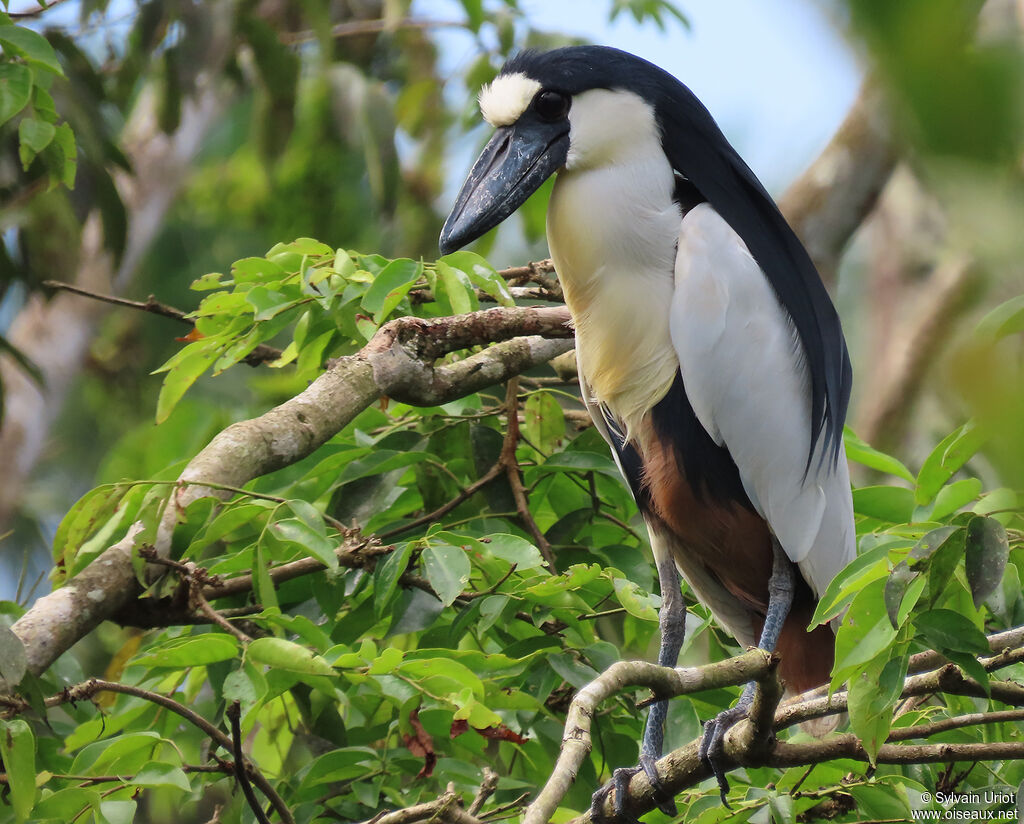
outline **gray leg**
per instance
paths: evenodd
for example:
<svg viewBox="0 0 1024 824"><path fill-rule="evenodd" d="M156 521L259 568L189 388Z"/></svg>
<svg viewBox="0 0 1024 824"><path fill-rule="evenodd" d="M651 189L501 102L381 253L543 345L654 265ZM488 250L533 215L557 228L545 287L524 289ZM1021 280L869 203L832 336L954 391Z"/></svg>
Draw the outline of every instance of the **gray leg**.
<svg viewBox="0 0 1024 824"><path fill-rule="evenodd" d="M591 810L593 820L601 820L604 801L611 790L615 789L615 814L618 819L625 820L625 800L629 781L640 769L645 772L654 790L659 809L667 815L674 816L677 812L672 796L665 790L655 768L655 763L662 755L668 708L668 700L659 700L651 705L645 728L637 767L616 769L611 780L593 794ZM659 582L662 604L659 614L660 640L658 665L675 668L685 633L685 607L681 593L679 576L674 561L669 557L658 561Z"/></svg>
<svg viewBox="0 0 1024 824"><path fill-rule="evenodd" d="M773 569L769 584L769 601L764 624L758 647L768 652L774 652L783 626L792 604L795 579L793 566L773 535ZM739 720L746 717L752 703L756 684L751 682L746 685L736 706L721 713L706 723L699 750L700 759L711 768L718 782L723 804L728 808L727 795L729 787L723 766L724 738L727 731Z"/></svg>

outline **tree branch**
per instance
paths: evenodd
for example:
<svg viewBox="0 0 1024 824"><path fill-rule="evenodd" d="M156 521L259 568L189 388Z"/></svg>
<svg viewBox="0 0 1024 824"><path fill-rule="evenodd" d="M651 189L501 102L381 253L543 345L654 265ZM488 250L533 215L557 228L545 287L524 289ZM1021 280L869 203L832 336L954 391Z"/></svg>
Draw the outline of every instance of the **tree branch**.
<svg viewBox="0 0 1024 824"><path fill-rule="evenodd" d="M566 719L561 752L551 776L538 796L525 812L523 824L546 824L575 780L581 765L592 749L590 730L598 706L614 694L629 686L645 686L654 690L659 697L674 696L743 683L763 677L771 667L771 655L755 649L733 659L693 668L669 668L638 661L615 663L597 678L581 689L572 700ZM637 775L630 783L626 809L630 814L637 812L634 802L639 798L634 788ZM610 799L605 798L605 815L614 815ZM695 760L697 742L692 745Z"/></svg>
<svg viewBox="0 0 1024 824"><path fill-rule="evenodd" d="M232 739L202 716L180 703L162 694L131 685L94 678L66 688L59 693L46 699L44 703L47 708L64 704L90 700L99 692L114 692L139 698L158 705L176 714L201 730L217 746L229 753L233 752L234 746ZM272 804L284 824L296 824L283 800L266 778L244 756L238 755L238 759L252 780ZM9 708L1 714L6 715L30 710L32 705L20 699L4 699L3 703Z"/></svg>
<svg viewBox="0 0 1024 824"><path fill-rule="evenodd" d="M231 734L232 750L235 760L235 776L246 800L256 819L259 824L270 824L269 820L256 797L248 777L243 749L242 737L240 721L241 713L239 701L235 700L227 708L225 713L231 725Z"/></svg>
<svg viewBox="0 0 1024 824"><path fill-rule="evenodd" d="M855 735L840 735L804 744L775 741L772 732L809 720L846 711L848 694L801 697L775 710L779 695L773 657L757 649L727 661L691 669L672 669L641 662L619 662L577 693L568 710L561 752L553 773L534 803L527 809L523 824L546 824L574 782L579 768L591 750L590 726L599 704L626 687L644 685L654 688L657 698L671 697L725 685L757 681L760 686L750 717L737 723L725 739L725 754L734 765L783 767L807 765L837 758L870 759ZM977 713L894 730L878 754L879 763L927 763L946 760L993 760L1001 758L1024 758L1024 744L902 745L891 743L973 725L1011 721L1024 717L1024 710ZM990 698L1024 708L1024 686L1009 681L990 681L988 693L982 685L965 675L960 668L947 662L935 670L908 676L901 697L941 693ZM710 769L698 759L699 739L657 761L657 771L665 790L675 794L711 776ZM629 816L639 816L655 807L655 794L642 770L629 780L624 807ZM1000 654L980 660L983 666L1015 662L1017 650L1007 648L1007 641L1021 642L1024 626L989 637L990 646ZM613 797L605 799L604 816L612 816L617 802ZM589 813L574 820L574 824L591 824ZM916 656L918 665L932 660L932 654Z"/></svg>
<svg viewBox="0 0 1024 824"><path fill-rule="evenodd" d="M498 308L442 319L399 318L386 324L359 353L340 359L300 394L256 418L231 425L214 438L186 467L172 492L154 545L159 556L167 556L178 515L192 502L207 495L224 499L251 480L297 461L314 451L382 395L420 406L438 405L497 383L559 355L571 347L567 309ZM29 672L39 674L81 637L134 600L139 590L130 558L142 525L134 524L125 536L63 587L37 601L12 627L25 646ZM491 341L502 342L459 361L435 367L433 360L457 350ZM306 559L277 569L281 580L322 568L319 562ZM216 592L203 591L208 598L251 587L251 577Z"/></svg>
<svg viewBox="0 0 1024 824"><path fill-rule="evenodd" d="M133 309L178 321L189 326L195 325L184 311L158 301L151 295L143 302L130 300L59 281L47 280L41 285L54 290L63 291L100 302ZM255 366L281 358L282 350L265 344L260 344L240 361L254 367Z"/></svg>
<svg viewBox="0 0 1024 824"><path fill-rule="evenodd" d="M519 517L530 534L544 559L549 572L557 575L557 568L550 543L539 528L530 511L528 496L522 480L520 469L516 454L519 438L518 403L518 378L513 378L508 382L505 404L507 421L505 434L499 462L504 468L516 505Z"/></svg>

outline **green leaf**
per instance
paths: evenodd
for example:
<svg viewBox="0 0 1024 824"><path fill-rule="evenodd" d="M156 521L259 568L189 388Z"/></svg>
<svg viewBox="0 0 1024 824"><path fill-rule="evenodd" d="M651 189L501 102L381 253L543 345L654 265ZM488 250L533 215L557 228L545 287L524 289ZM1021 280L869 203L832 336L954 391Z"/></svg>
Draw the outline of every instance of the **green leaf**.
<svg viewBox="0 0 1024 824"><path fill-rule="evenodd" d="M857 594L870 582L885 577L888 573L888 557L891 546L885 543L858 556L829 583L819 601L809 627L810 629L837 616Z"/></svg>
<svg viewBox="0 0 1024 824"><path fill-rule="evenodd" d="M422 554L426 576L436 594L445 606L450 606L463 590L468 582L471 574L471 567L468 557L462 548L444 544L428 546Z"/></svg>
<svg viewBox="0 0 1024 824"><path fill-rule="evenodd" d="M875 449L858 437L849 427L844 427L844 440L847 458L870 468L896 476L913 483L915 479L913 475L905 465L897 459Z"/></svg>
<svg viewBox="0 0 1024 824"><path fill-rule="evenodd" d="M401 544L382 562L378 562L374 573L374 608L375 616L380 618L390 605L394 594L397 589L400 577L406 571L414 546L412 542Z"/></svg>
<svg viewBox="0 0 1024 824"><path fill-rule="evenodd" d="M389 647L385 647L380 653L371 663L367 673L372 674L386 674L391 672L397 668L402 662L403 658L403 652L397 648Z"/></svg>
<svg viewBox="0 0 1024 824"><path fill-rule="evenodd" d="M257 638L249 644L246 650L246 659L278 669L308 675L335 676L335 670L323 658L304 647L288 640L271 637Z"/></svg>
<svg viewBox="0 0 1024 824"><path fill-rule="evenodd" d="M22 163L23 169L27 170L35 158L54 138L56 134L56 128L50 123L32 118L24 118L19 124L19 155Z"/></svg>
<svg viewBox="0 0 1024 824"><path fill-rule="evenodd" d="M886 580L878 579L868 584L855 596L842 620L836 635L835 664L832 685L837 686L858 667L885 653L895 640L897 633L891 624L885 608L883 593Z"/></svg>
<svg viewBox="0 0 1024 824"><path fill-rule="evenodd" d="M35 741L30 727L25 721L18 719L7 721L0 719L0 753L7 776L7 784L10 794L10 802L18 821L25 821L34 805L36 794L36 784Z"/></svg>
<svg viewBox="0 0 1024 824"><path fill-rule="evenodd" d="M0 44L8 54L12 54L22 57L31 63L56 75L63 76L64 72L50 43L40 34L30 29L24 27L11 25L0 25Z"/></svg>
<svg viewBox="0 0 1024 824"><path fill-rule="evenodd" d="M96 816L97 824L133 824L136 819L137 803L133 800L101 800L98 812Z"/></svg>
<svg viewBox="0 0 1024 824"><path fill-rule="evenodd" d="M573 589L582 587L597 579L601 574L601 566L596 564L574 564L559 575L549 577L527 588L526 594L535 598L543 599Z"/></svg>
<svg viewBox="0 0 1024 824"><path fill-rule="evenodd" d="M970 653L974 655L989 655L991 650L985 635L966 617L949 609L935 609L915 616L914 625L936 652L955 651Z"/></svg>
<svg viewBox="0 0 1024 824"><path fill-rule="evenodd" d="M121 734L106 740L97 741L88 745L78 752L72 764L71 773L96 775L103 774L103 770L110 767L141 769L144 764L149 762L155 749L166 741L158 732L146 730Z"/></svg>
<svg viewBox="0 0 1024 824"><path fill-rule="evenodd" d="M916 503L922 505L930 503L947 482L983 445L988 435L976 424L969 422L942 440L924 462L917 478Z"/></svg>
<svg viewBox="0 0 1024 824"><path fill-rule="evenodd" d="M252 502L250 503L237 503L224 507L210 523L193 541L186 554L191 556L195 552L228 537L235 532L273 509L274 505L268 502Z"/></svg>
<svg viewBox="0 0 1024 824"><path fill-rule="evenodd" d="M223 345L221 341L216 339L206 339L189 344L182 352L181 356L168 371L161 387L157 403L156 420L158 424L167 420L174 408L186 392L195 382L213 363L217 358Z"/></svg>
<svg viewBox="0 0 1024 824"><path fill-rule="evenodd" d="M511 599L508 595L500 594L495 594L487 596L481 600L479 611L479 619L476 628L477 632L481 633L486 633L496 622L501 616L506 606L510 603Z"/></svg>
<svg viewBox="0 0 1024 824"><path fill-rule="evenodd" d="M932 509L928 516L929 520L940 521L962 508L979 497L983 489L981 481L975 478L965 478L946 485L936 495Z"/></svg>
<svg viewBox="0 0 1024 824"><path fill-rule="evenodd" d="M851 786L850 793L856 802L858 811L862 813L864 818L877 821L912 821L910 807L905 790L901 791L902 787L876 783Z"/></svg>
<svg viewBox="0 0 1024 824"><path fill-rule="evenodd" d="M975 516L968 523L966 533L965 568L975 607L979 608L986 598L998 588L1002 580L1009 555L1008 539L1005 527L997 521L989 517Z"/></svg>
<svg viewBox="0 0 1024 824"><path fill-rule="evenodd" d="M12 63L0 63L0 125L8 121L28 104L32 89L32 75L30 69L24 65Z"/></svg>
<svg viewBox="0 0 1024 824"><path fill-rule="evenodd" d="M148 649L145 654L134 660L135 664L151 667L167 667L180 668L205 665L236 658L239 647L235 637L227 634L209 632L201 635L177 638Z"/></svg>
<svg viewBox="0 0 1024 824"><path fill-rule="evenodd" d="M271 524L270 528L281 541L296 545L306 554L317 559L330 569L337 570L339 565L336 553L338 542L311 528L306 522L296 518L283 520Z"/></svg>
<svg viewBox="0 0 1024 824"><path fill-rule="evenodd" d="M266 680L256 666L247 663L238 669L231 672L224 679L222 691L223 698L227 701L239 701L244 714L264 698L267 690Z"/></svg>
<svg viewBox="0 0 1024 824"><path fill-rule="evenodd" d="M946 650L943 654L947 659L961 668L967 676L975 680L984 687L986 693L990 693L989 678L989 674L981 663L978 658L971 654L952 650Z"/></svg>
<svg viewBox="0 0 1024 824"><path fill-rule="evenodd" d="M364 477L383 474L396 469L412 465L423 461L432 459L432 455L426 452L415 451L399 452L395 450L379 449L362 458L351 461L344 468L338 478L340 483L347 483Z"/></svg>
<svg viewBox="0 0 1024 824"><path fill-rule="evenodd" d="M151 762L132 778L132 783L137 786L152 787L173 787L190 793L192 788L187 776L179 766L169 763Z"/></svg>
<svg viewBox="0 0 1024 824"><path fill-rule="evenodd" d="M84 787L69 787L57 791L41 799L32 811L34 819L38 821L46 821L69 822L74 821L76 817L83 809L98 808L100 804L100 794L97 790Z"/></svg>
<svg viewBox="0 0 1024 824"><path fill-rule="evenodd" d="M642 620L653 621L658 621L658 611L655 605L656 600L651 594L646 592L633 582L624 578L613 578L613 585L616 596L620 604L626 609L628 613Z"/></svg>
<svg viewBox="0 0 1024 824"><path fill-rule="evenodd" d="M53 550L54 560L59 564L63 563L66 569L70 566L75 554L90 535L113 515L121 501L132 488L130 484L101 485L82 497L68 512L62 520L55 534Z"/></svg>
<svg viewBox="0 0 1024 824"><path fill-rule="evenodd" d="M892 486L868 486L853 490L854 511L858 514L893 523L906 523L910 521L914 510L914 493L908 489Z"/></svg>
<svg viewBox="0 0 1024 824"><path fill-rule="evenodd" d="M566 434L565 416L561 407L552 393L544 391L531 393L524 406L524 414L523 433L529 443L543 454L551 454L561 444Z"/></svg>
<svg viewBox="0 0 1024 824"><path fill-rule="evenodd" d="M254 321L267 321L293 306L296 302L295 296L260 285L252 288L245 292L245 301L254 308Z"/></svg>
<svg viewBox="0 0 1024 824"><path fill-rule="evenodd" d="M920 580L922 584L918 589L918 597L923 588L923 580L919 574L911 571L906 562L899 562L887 578L884 591L884 598L887 614L894 629L898 629L901 624L900 615L904 612L901 608L907 591L914 582ZM912 608L913 604L908 607Z"/></svg>
<svg viewBox="0 0 1024 824"><path fill-rule="evenodd" d="M437 262L436 267L438 278L438 289L443 285L444 292L449 300L453 314L463 314L479 309L479 304L474 287L469 277L465 272L450 265L441 260Z"/></svg>
<svg viewBox="0 0 1024 824"><path fill-rule="evenodd" d="M397 259L390 262L375 278L364 294L361 303L362 308L373 315L375 323L380 324L386 319L419 280L423 272L422 263L409 259Z"/></svg>
<svg viewBox="0 0 1024 824"><path fill-rule="evenodd" d="M382 756L382 752L368 747L348 747L330 751L316 759L302 778L301 788L304 789L326 783L334 783L362 777L370 773Z"/></svg>
<svg viewBox="0 0 1024 824"><path fill-rule="evenodd" d="M502 533L488 535L485 542L489 553L509 563L516 565L517 569L522 571L542 566L544 562L540 552L533 544L525 539L515 535Z"/></svg>
<svg viewBox="0 0 1024 824"><path fill-rule="evenodd" d="M275 262L267 259L258 257L248 257L239 260L232 264L231 273L234 283L261 283L266 284L281 281L288 275L287 271Z"/></svg>
<svg viewBox="0 0 1024 824"><path fill-rule="evenodd" d="M441 257L441 261L466 274L472 284L495 299L498 304L504 306L514 306L514 301L503 278L484 257L470 251L463 250Z"/></svg>
<svg viewBox="0 0 1024 824"><path fill-rule="evenodd" d="M848 705L852 730L860 740L872 764L879 749L887 738L891 724L893 706L900 696L908 664L908 657L905 653L896 657L881 656L851 678Z"/></svg>
<svg viewBox="0 0 1024 824"><path fill-rule="evenodd" d="M459 693L468 688L475 697L482 699L485 695L485 689L479 677L468 667L451 658L438 658L404 660L398 669L405 675L415 681L418 687L430 694L442 696Z"/></svg>
<svg viewBox="0 0 1024 824"><path fill-rule="evenodd" d="M1009 335L1024 331L1024 295L1019 295L1004 302L991 311L978 323L977 334L981 337L986 337L992 340L998 340Z"/></svg>
<svg viewBox="0 0 1024 824"><path fill-rule="evenodd" d="M568 452L564 451L552 455L542 464L538 468L543 471L577 471L581 472L594 471L619 479L621 475L610 455L584 451Z"/></svg>
<svg viewBox="0 0 1024 824"><path fill-rule="evenodd" d="M70 189L74 186L77 166L77 148L73 131L68 123L62 123L57 128L53 143L60 151L64 159L63 169L61 171L61 182Z"/></svg>
<svg viewBox="0 0 1024 824"><path fill-rule="evenodd" d="M591 667L575 660L572 656L563 654L549 654L546 659L551 668L569 684L577 689L581 689L598 677L599 673Z"/></svg>

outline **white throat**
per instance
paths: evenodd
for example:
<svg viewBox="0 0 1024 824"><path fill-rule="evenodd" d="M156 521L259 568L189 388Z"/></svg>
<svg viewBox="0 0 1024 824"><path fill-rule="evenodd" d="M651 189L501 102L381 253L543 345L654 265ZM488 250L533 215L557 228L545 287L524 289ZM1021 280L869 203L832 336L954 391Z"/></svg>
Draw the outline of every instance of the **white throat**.
<svg viewBox="0 0 1024 824"><path fill-rule="evenodd" d="M663 150L652 107L635 94L622 91L593 90L574 97L570 114L570 146L566 168L559 173L548 209L547 232L550 248L576 328L578 361L597 401L607 404L626 426L627 438L635 435L645 414L665 395L679 367L669 333L669 314L673 290L674 262L682 212L673 200L674 174Z"/></svg>

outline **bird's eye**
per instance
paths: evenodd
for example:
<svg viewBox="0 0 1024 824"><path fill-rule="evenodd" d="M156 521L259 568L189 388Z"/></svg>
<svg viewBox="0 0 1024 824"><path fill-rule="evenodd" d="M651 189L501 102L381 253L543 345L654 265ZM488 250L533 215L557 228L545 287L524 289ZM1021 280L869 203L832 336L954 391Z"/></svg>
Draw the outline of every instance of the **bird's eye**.
<svg viewBox="0 0 1024 824"><path fill-rule="evenodd" d="M568 113L570 105L570 96L551 90L542 90L534 97L533 108L542 119L548 121L554 121L563 117Z"/></svg>

